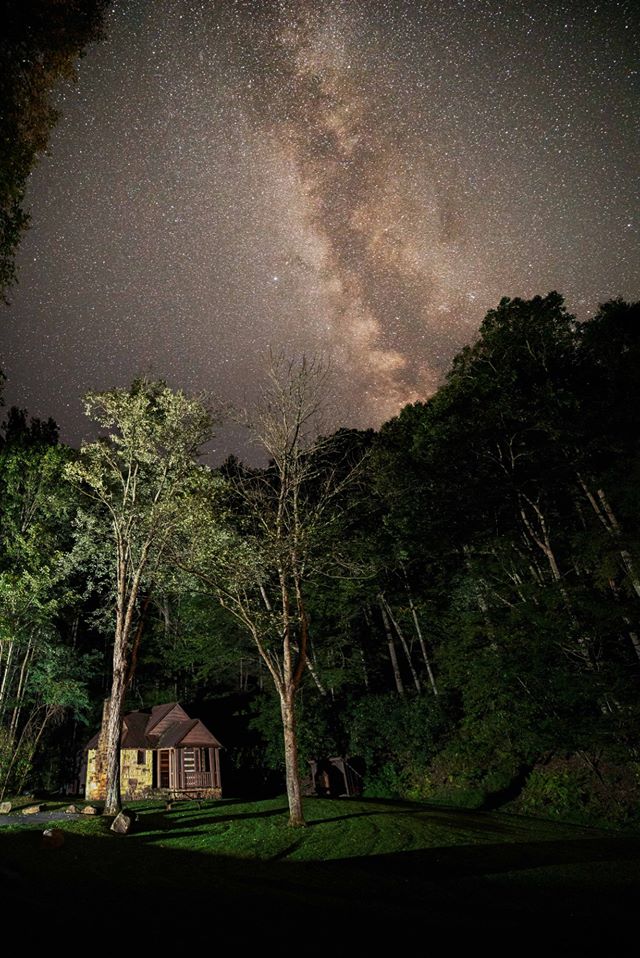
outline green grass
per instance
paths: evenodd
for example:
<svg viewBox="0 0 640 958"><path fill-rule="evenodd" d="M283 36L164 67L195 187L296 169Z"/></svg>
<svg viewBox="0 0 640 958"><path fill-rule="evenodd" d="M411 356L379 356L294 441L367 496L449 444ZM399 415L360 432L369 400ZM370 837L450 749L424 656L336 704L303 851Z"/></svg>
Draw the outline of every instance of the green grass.
<svg viewBox="0 0 640 958"><path fill-rule="evenodd" d="M496 813L481 813L402 802L305 800L306 829L289 829L285 799L251 802L176 803L169 812L157 802L132 804L138 816L134 832L125 837L113 835L103 817L70 820L61 813L59 826L65 831L65 846L55 850L42 847L42 824L30 823L27 817L0 829L0 860L4 863L6 883L16 906L32 907L34 901L50 923L73 921L75 927L90 929L97 906L121 914L154 915L149 934L160 943L183 932L167 915L205 915L215 919L217 937L225 942L256 943L290 932L306 940L311 928L343 926L341 941L374 943L393 928L429 927L433 935L476 935L487 929L534 929L561 922L574 937L582 933L588 938L634 919L640 887L640 838ZM196 942L210 934L209 919L189 926ZM322 939L307 940L307 952L323 952Z"/></svg>

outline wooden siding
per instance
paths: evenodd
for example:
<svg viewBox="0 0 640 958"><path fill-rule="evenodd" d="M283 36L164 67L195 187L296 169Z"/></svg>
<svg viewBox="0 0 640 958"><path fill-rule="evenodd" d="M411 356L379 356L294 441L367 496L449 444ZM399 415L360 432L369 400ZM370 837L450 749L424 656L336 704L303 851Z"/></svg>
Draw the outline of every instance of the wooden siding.
<svg viewBox="0 0 640 958"><path fill-rule="evenodd" d="M217 749L192 747L194 748L179 748L174 750L176 775L170 787L179 790L190 790L220 788L219 763L216 758Z"/></svg>

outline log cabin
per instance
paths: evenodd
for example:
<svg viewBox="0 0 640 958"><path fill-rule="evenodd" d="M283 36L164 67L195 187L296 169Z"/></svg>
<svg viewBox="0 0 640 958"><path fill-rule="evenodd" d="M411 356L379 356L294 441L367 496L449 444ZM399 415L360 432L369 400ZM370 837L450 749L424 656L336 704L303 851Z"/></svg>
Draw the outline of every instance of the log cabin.
<svg viewBox="0 0 640 958"><path fill-rule="evenodd" d="M135 711L124 716L121 740L121 793L127 800L153 797L180 798L221 798L220 756L221 744L199 719L192 719L178 703L165 703L144 711ZM106 763L99 761L100 737L99 731L86 746L86 799L99 801L105 798L106 779L103 770Z"/></svg>

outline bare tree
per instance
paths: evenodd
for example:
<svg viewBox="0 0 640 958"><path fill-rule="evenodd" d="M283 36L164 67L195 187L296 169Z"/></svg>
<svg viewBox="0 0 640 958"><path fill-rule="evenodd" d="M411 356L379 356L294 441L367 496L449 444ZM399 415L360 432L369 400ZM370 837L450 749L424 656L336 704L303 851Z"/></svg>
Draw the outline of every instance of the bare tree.
<svg viewBox="0 0 640 958"><path fill-rule="evenodd" d="M287 791L291 826L304 826L299 773L295 701L305 670L309 665L310 624L307 612L307 588L317 576L334 571L343 564L338 535L342 520L340 496L356 476L360 464L336 452L334 439L320 437L327 382L327 368L317 360L290 361L281 355L271 358L267 385L256 410L242 416L251 436L270 458L266 470L234 470L229 476L232 520L224 534L215 525L216 547L203 543L201 555L207 557L199 572L225 608L233 614L249 634L269 672L279 697L283 731Z"/></svg>

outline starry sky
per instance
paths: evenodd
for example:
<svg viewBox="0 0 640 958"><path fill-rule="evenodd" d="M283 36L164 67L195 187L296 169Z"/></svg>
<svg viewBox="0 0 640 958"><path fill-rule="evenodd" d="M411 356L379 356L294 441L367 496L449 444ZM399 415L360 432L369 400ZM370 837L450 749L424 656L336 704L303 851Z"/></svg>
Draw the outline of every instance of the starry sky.
<svg viewBox="0 0 640 958"><path fill-rule="evenodd" d="M613 295L636 300L640 293L638 209L638 49L640 18L637 3L548 0L117 0L106 20L106 38L80 61L77 81L59 87L55 100L63 115L28 188L33 222L19 253L20 283L3 313L1 366L9 377L5 400L59 421L63 440L75 443L88 432L80 397L88 390L128 384L138 374L154 375L191 392L206 391L224 401L249 405L260 391L269 349L321 356L330 366L329 425L377 426L411 401L432 395L459 347L473 340L483 316L503 295L528 297L557 289L581 319ZM221 430L215 454L245 451L234 429Z"/></svg>

